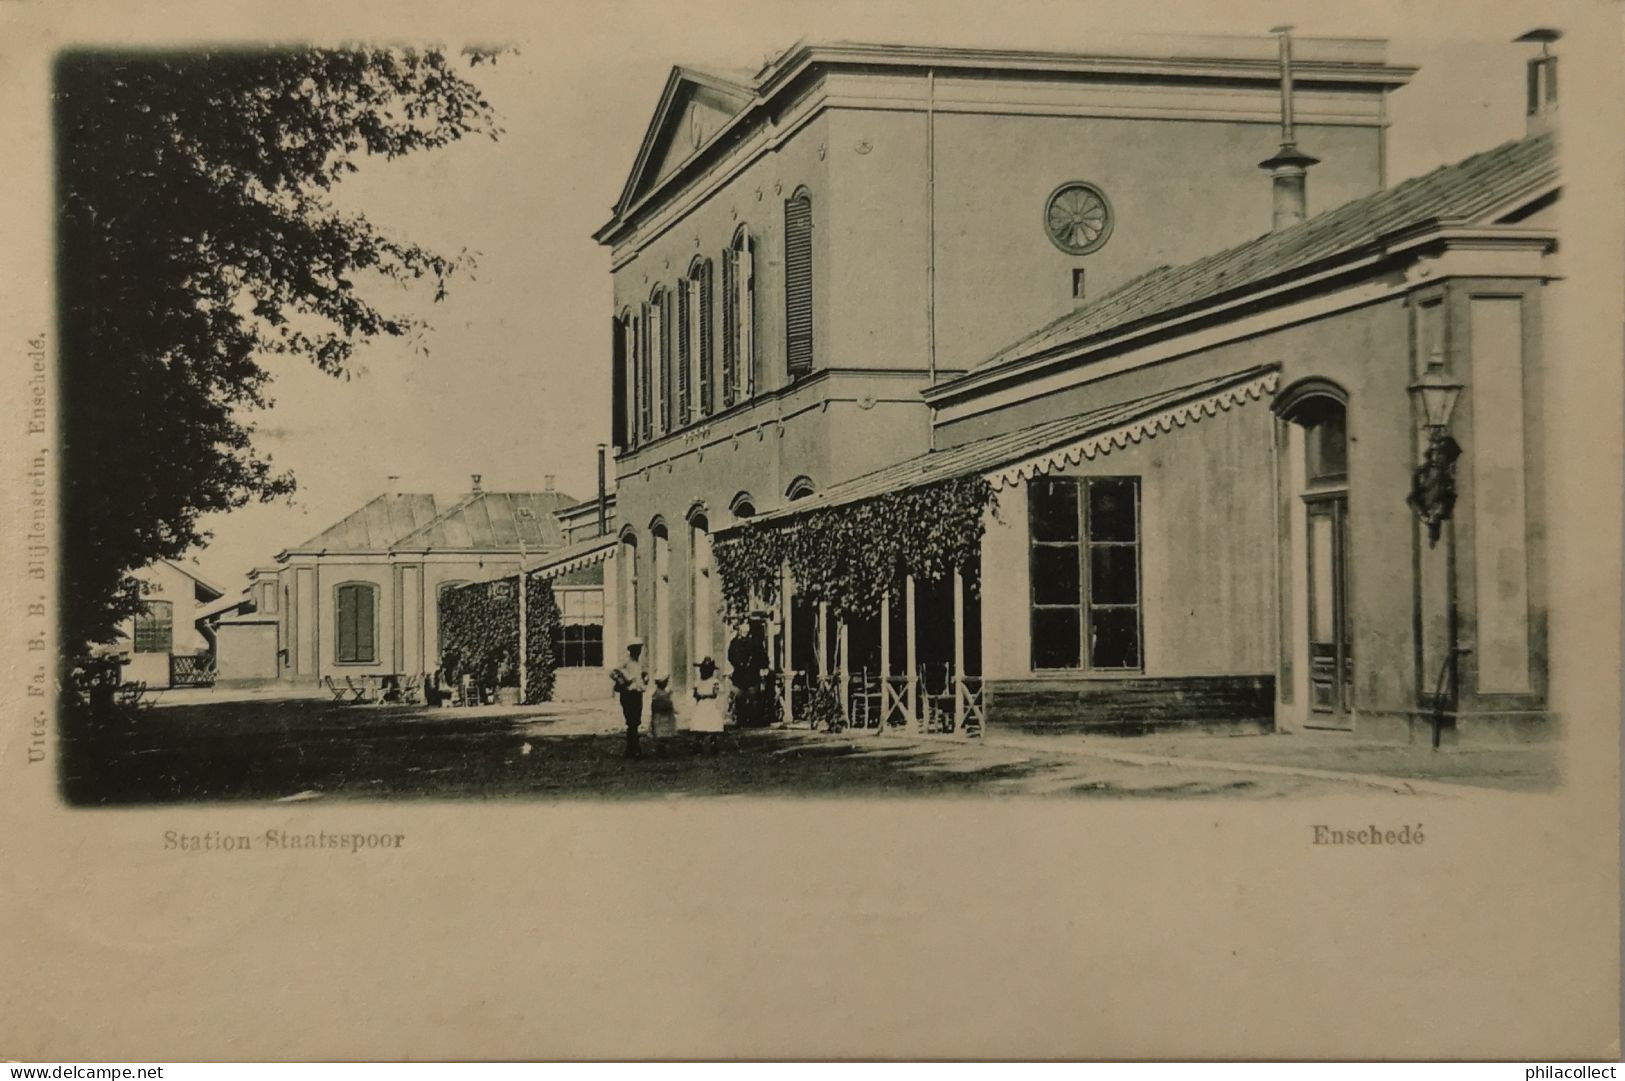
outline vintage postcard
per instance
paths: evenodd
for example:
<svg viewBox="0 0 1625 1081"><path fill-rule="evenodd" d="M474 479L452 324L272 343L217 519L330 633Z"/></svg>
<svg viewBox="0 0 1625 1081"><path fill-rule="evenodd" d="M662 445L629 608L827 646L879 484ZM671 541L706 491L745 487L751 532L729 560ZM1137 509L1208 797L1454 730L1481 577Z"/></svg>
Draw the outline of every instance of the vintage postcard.
<svg viewBox="0 0 1625 1081"><path fill-rule="evenodd" d="M698 1058L1605 1058L1619 1055L1619 812L1622 420L1621 11L1615 4L999 3L144 4L0 2L4 147L4 652L0 1057L28 1060Z"/></svg>

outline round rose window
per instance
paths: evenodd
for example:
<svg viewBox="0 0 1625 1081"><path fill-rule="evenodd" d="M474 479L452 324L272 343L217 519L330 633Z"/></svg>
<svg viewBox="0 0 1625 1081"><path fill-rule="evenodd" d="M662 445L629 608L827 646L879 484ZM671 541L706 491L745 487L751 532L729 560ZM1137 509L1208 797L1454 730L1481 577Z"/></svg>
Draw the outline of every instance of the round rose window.
<svg viewBox="0 0 1625 1081"><path fill-rule="evenodd" d="M1073 255L1083 255L1100 248L1110 236L1113 223L1110 207L1103 193L1092 185L1081 182L1069 182L1056 189L1047 200L1045 211L1045 228L1052 242L1063 251Z"/></svg>

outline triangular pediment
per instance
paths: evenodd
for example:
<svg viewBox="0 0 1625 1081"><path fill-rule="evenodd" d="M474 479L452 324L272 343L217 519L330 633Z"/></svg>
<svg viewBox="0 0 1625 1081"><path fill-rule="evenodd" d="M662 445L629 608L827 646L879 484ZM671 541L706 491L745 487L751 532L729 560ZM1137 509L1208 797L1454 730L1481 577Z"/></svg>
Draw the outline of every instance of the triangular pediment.
<svg viewBox="0 0 1625 1081"><path fill-rule="evenodd" d="M688 67L674 67L641 143L639 153L615 207L617 215L682 165L754 99L754 89L747 76L715 73Z"/></svg>

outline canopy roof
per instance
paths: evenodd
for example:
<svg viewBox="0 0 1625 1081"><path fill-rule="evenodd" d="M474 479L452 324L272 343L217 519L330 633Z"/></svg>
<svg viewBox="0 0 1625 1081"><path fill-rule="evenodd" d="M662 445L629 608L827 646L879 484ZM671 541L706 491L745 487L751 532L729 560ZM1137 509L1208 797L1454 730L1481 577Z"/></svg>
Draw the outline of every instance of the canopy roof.
<svg viewBox="0 0 1625 1081"><path fill-rule="evenodd" d="M1014 484L1069 462L1074 464L1186 425L1274 392L1278 375L1277 365L1262 365L1167 390L949 448L931 451L839 484L778 509L717 529L718 535L750 525L776 525L815 510L855 503L893 492L972 475L984 475L998 487Z"/></svg>

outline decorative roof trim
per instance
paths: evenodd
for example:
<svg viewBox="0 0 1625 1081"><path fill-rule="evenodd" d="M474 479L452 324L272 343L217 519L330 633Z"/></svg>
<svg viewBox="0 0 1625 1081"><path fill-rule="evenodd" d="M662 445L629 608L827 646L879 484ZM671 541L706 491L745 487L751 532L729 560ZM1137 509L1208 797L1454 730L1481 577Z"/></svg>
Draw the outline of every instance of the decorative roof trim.
<svg viewBox="0 0 1625 1081"><path fill-rule="evenodd" d="M984 474L996 490L1011 487L1070 465L1078 465L1159 435L1274 394L1279 381L1279 371L1271 371L1257 378L1134 420Z"/></svg>
<svg viewBox="0 0 1625 1081"><path fill-rule="evenodd" d="M620 538L612 534L597 539L602 543L587 552L561 560L543 563L526 569L525 574L534 575L546 570L548 578L556 577L607 562L614 557L615 549L620 544Z"/></svg>

